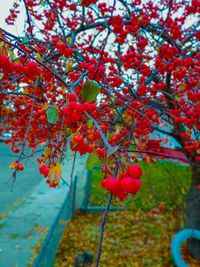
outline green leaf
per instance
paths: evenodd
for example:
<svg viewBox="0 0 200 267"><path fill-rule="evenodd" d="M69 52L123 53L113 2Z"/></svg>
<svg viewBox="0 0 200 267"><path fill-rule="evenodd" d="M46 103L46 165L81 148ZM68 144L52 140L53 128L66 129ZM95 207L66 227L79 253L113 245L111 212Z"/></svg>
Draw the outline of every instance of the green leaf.
<svg viewBox="0 0 200 267"><path fill-rule="evenodd" d="M96 152L94 152L90 154L87 159L86 164L86 168L87 170L91 170L96 166L100 166L102 164L101 161L100 161L98 156Z"/></svg>
<svg viewBox="0 0 200 267"><path fill-rule="evenodd" d="M27 47L29 47L28 43L29 39L27 36L23 36L25 37L22 37L22 42L24 43L25 47L29 48Z"/></svg>
<svg viewBox="0 0 200 267"><path fill-rule="evenodd" d="M54 105L55 106L50 106L46 112L47 114L47 118L48 122L52 123L52 124L56 123L59 117L59 109L58 107Z"/></svg>
<svg viewBox="0 0 200 267"><path fill-rule="evenodd" d="M94 81L90 80L88 80L82 88L81 93L82 99L87 102L89 102L94 101L100 92L100 88L99 84Z"/></svg>
<svg viewBox="0 0 200 267"><path fill-rule="evenodd" d="M88 129L89 127L90 129L93 124L93 120L91 119L90 118L87 122Z"/></svg>

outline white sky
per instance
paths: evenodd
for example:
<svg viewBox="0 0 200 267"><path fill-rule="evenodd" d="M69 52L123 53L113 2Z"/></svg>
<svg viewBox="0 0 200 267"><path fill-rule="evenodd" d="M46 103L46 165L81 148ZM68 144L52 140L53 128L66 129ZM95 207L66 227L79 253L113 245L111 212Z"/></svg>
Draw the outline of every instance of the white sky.
<svg viewBox="0 0 200 267"><path fill-rule="evenodd" d="M21 35L23 30L24 21L25 11L23 6L23 2L22 0L20 6L21 4L20 13L16 21L19 22L14 25L15 26L10 26L5 23L5 17L6 19L9 15L10 14L9 9L12 9L13 7L14 0L0 0L0 27L6 30L11 33L15 34L16 35Z"/></svg>

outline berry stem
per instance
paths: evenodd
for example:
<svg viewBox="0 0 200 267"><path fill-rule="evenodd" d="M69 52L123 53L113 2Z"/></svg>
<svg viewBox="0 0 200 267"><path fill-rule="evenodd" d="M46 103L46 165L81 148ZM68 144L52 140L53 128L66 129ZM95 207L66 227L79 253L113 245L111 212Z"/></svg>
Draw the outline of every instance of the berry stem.
<svg viewBox="0 0 200 267"><path fill-rule="evenodd" d="M96 261L95 267L98 267L99 261L100 261L101 253L102 242L103 238L104 228L106 220L107 215L109 211L110 206L113 194L111 193L110 193L106 208L101 224L100 229L100 237L98 249L98 253Z"/></svg>
<svg viewBox="0 0 200 267"><path fill-rule="evenodd" d="M100 228L100 238L99 242L98 251L95 267L99 267L98 266L100 260L101 254L102 243L103 239L104 228L106 220L107 215L109 211L110 206L112 199L113 193L110 193L106 208L104 213ZM114 178L116 177L119 169L119 164L117 159L116 161L114 173Z"/></svg>

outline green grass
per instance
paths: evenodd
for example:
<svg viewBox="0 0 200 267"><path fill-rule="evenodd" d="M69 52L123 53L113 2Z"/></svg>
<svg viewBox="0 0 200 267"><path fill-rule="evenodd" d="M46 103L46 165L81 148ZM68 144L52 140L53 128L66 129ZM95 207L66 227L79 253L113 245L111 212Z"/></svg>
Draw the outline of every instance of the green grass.
<svg viewBox="0 0 200 267"><path fill-rule="evenodd" d="M112 206L125 206L131 209L138 208L145 211L155 208L159 205L161 205L178 209L183 209L185 205L187 194L190 184L191 178L191 169L190 167L167 161L162 161L155 164L151 164L143 162L137 163L142 167L143 175L141 179L142 183L142 187L140 191L135 195L129 195L125 200L121 201L115 197L112 202ZM92 173L92 181L91 196L90 205L96 205L105 206L108 198L108 193L105 189L101 187L100 182L103 178L103 174L101 170L94 170Z"/></svg>

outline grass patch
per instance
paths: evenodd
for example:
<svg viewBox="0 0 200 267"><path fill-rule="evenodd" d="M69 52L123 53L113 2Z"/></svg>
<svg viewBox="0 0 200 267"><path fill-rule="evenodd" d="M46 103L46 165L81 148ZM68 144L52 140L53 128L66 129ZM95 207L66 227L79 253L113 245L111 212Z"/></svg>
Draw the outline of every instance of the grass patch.
<svg viewBox="0 0 200 267"><path fill-rule="evenodd" d="M157 164L148 164L144 162L139 162L139 164L143 170L143 175L141 179L142 183L142 187L140 191L135 195L129 195L125 200L121 201L114 197L112 204L114 206L125 206L131 209L140 209L144 211L147 211L156 207L161 204L167 207L174 207L181 210L185 207L185 203L189 186L191 179L191 168L186 166L175 164L171 162L164 161L162 162L157 162ZM105 189L101 187L100 182L103 178L103 174L101 170L94 170L92 176L92 181L91 194L90 205L96 205L105 206L107 202L108 197L108 193Z"/></svg>

